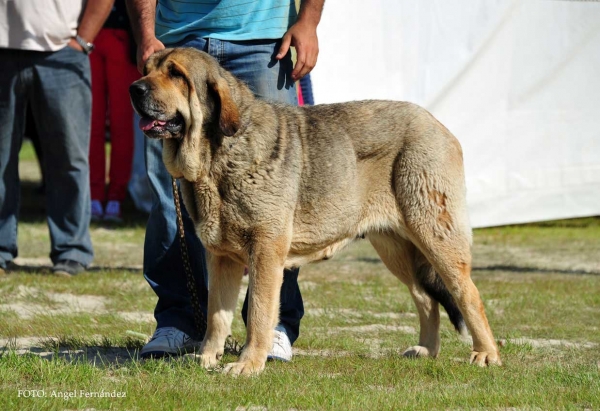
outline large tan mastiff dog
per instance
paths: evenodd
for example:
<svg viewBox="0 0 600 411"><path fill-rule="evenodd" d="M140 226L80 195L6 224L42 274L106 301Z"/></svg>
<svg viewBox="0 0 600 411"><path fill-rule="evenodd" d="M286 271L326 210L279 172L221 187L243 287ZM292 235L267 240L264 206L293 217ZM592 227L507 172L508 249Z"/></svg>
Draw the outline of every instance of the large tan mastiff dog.
<svg viewBox="0 0 600 411"><path fill-rule="evenodd" d="M205 53L192 49L166 49L151 56L145 67L145 76L129 88L133 105L142 118L140 126L148 137L163 139L163 160L170 175L181 179L182 198L208 254L209 291L207 332L201 346L201 361L205 367L214 367L220 361L230 329L245 266L249 267L249 305L247 340L238 362L226 365L225 370L233 374L251 374L263 371L278 320L279 296L284 269L328 258L355 239L365 236L373 245L387 268L408 287L420 315L419 344L405 350L405 356L437 356L440 348L438 303L442 303L459 333L466 333L465 323L473 338L471 362L482 366L502 363L478 291L471 279L471 232L466 208L462 153L458 140L427 111L407 102L369 101L301 107L269 103L255 98L249 88Z"/></svg>

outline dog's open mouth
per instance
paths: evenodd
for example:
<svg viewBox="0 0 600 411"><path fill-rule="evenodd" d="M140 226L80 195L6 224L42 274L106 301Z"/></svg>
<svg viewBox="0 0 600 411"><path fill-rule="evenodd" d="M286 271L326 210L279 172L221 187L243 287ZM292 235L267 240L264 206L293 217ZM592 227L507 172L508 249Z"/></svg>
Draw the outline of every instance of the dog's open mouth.
<svg viewBox="0 0 600 411"><path fill-rule="evenodd" d="M162 138L169 137L168 134L170 134L174 137L178 136L182 129L184 124L184 120L180 113L177 113L173 118L164 120L145 116L140 118L139 127L145 134L151 137Z"/></svg>

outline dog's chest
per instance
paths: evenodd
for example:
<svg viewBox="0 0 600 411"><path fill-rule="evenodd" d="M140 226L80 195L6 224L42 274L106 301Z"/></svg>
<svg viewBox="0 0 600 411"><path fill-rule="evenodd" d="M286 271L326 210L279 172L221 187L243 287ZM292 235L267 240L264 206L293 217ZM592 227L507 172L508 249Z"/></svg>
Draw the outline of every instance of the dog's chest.
<svg viewBox="0 0 600 411"><path fill-rule="evenodd" d="M237 255L243 254L245 246L249 239L250 225L246 223L246 218L236 205L222 199L217 188L211 184L182 182L182 192L185 205L194 224L196 233L205 247L215 254L224 255L233 253Z"/></svg>

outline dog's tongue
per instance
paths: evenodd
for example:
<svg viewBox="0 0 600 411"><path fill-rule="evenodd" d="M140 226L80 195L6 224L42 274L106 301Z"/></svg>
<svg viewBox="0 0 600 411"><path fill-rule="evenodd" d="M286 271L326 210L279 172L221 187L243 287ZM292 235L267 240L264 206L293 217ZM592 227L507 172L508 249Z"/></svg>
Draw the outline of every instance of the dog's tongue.
<svg viewBox="0 0 600 411"><path fill-rule="evenodd" d="M146 131L152 128L156 125L162 126L166 124L166 122L165 121L161 121L149 118L141 118L139 122L139 126L142 131Z"/></svg>

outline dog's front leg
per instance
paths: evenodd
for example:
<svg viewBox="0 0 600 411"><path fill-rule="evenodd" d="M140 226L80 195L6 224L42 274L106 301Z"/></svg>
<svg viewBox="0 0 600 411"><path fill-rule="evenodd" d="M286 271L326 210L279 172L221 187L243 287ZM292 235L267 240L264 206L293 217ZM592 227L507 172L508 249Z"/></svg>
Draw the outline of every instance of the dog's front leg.
<svg viewBox="0 0 600 411"><path fill-rule="evenodd" d="M206 368L211 368L217 365L223 354L225 341L231 330L231 325L240 289L241 281L245 267L227 257L216 256L207 251L207 263L209 278L207 329L205 337L200 348L199 362Z"/></svg>
<svg viewBox="0 0 600 411"><path fill-rule="evenodd" d="M246 343L238 362L227 364L225 372L235 375L245 375L258 374L264 369L268 353L272 347L274 334L274 329L278 322L279 316L280 292L283 280L283 258L274 252L269 252L251 256L249 270L249 296Z"/></svg>

